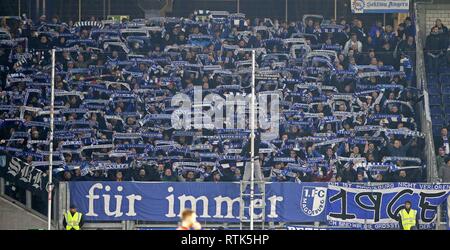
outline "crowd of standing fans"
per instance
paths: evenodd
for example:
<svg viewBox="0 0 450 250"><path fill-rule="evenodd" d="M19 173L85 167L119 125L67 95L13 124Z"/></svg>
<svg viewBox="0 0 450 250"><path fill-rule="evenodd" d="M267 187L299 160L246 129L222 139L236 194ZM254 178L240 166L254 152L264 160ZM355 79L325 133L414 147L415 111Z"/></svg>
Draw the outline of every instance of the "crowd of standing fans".
<svg viewBox="0 0 450 250"><path fill-rule="evenodd" d="M217 182L242 180L245 159L240 153L250 130L233 128L176 130L171 125L171 114L177 107L172 106L171 99L176 93L184 93L192 98L194 86L201 86L205 93L215 93L225 97L234 93L249 94L251 51L256 50L257 73L256 77L257 93L271 92L280 94L280 119L276 139L260 140L258 157L265 180L279 182L287 181L300 182L415 182L424 180L423 142L415 107L422 97L421 91L415 88L415 27L410 17L394 27L378 21L368 26L358 19L325 20L316 16L290 23L266 18L249 19L242 14L198 12L186 18L161 18L114 21L91 20L63 23L56 15L49 20L44 16L34 21L21 18L0 20L0 144L2 152L20 157L33 166L46 171L48 167L48 154L51 66L51 49L56 49L54 161L56 177L62 181L106 180L127 181L204 181ZM442 39L431 37L426 42L431 57L440 56L436 51ZM444 25L432 29L448 33ZM443 155L448 155L448 134L447 139Z"/></svg>

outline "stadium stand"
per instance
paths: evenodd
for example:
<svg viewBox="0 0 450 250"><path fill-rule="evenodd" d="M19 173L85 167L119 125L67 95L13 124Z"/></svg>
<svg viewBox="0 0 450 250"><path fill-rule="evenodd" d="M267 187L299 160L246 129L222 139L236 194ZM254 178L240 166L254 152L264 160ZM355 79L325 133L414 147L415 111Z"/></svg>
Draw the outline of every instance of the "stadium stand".
<svg viewBox="0 0 450 250"><path fill-rule="evenodd" d="M444 181L449 181L448 175L443 172L446 170L446 159L450 153L448 143L448 129L450 118L449 107L450 109L450 76L448 72L448 59L449 37L448 29L440 19L436 19L434 26L432 26L429 33L426 38L424 51L426 63L427 83L429 99L429 103L434 137L434 145L437 156L437 166L439 178Z"/></svg>
<svg viewBox="0 0 450 250"><path fill-rule="evenodd" d="M261 143L266 150L259 155L266 180L303 182L314 181L425 181L421 148L423 142L413 105L421 100L421 91L414 88L414 27L408 18L395 32L390 26L383 28L378 22L368 29L356 18L352 22L327 20L320 16L305 16L304 20L288 24L266 19L255 22L238 13L198 11L189 18L161 18L126 20L122 22L102 21L87 21L63 23L56 17L49 21L44 18L34 21L11 17L1 19L1 64L3 68L1 80L1 147L11 155L23 156L29 164L46 172L47 165L48 135L50 49L57 48L55 145L57 178L63 181L78 180L215 181L235 181L241 178L243 158L238 155L248 130L237 131L232 129L176 131L170 128L171 98L176 93L192 94L193 86L202 86L203 90L224 95L234 92L249 93L248 84L250 75L248 69L251 49L256 49L258 68L257 84L262 90L282 92L282 117L278 139ZM446 84L450 76L443 74L437 76L430 74L429 82L433 121L442 121L450 90ZM240 132L241 137L232 138L230 132Z"/></svg>

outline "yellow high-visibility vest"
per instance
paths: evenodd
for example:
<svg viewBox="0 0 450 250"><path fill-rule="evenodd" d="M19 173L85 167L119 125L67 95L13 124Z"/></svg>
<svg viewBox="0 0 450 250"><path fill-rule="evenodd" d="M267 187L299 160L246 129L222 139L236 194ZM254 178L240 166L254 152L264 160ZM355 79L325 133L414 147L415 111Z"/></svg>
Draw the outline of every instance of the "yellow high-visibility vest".
<svg viewBox="0 0 450 250"><path fill-rule="evenodd" d="M407 209L402 209L399 213L402 221L402 225L404 230L411 230L411 227L416 226L416 217L417 211L413 209L410 209L409 213L405 210Z"/></svg>
<svg viewBox="0 0 450 250"><path fill-rule="evenodd" d="M82 214L78 212L75 212L73 216L72 215L70 212L68 212L64 214L67 225L66 226L66 230L71 230L72 228L75 230L80 230L80 226L79 226L82 216Z"/></svg>

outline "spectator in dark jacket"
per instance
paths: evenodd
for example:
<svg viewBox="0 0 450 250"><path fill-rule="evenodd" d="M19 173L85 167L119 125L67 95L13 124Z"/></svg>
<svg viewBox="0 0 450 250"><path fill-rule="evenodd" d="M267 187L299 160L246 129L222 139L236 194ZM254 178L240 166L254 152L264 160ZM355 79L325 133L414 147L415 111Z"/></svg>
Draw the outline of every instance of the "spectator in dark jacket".
<svg viewBox="0 0 450 250"><path fill-rule="evenodd" d="M399 171L397 175L394 176L394 180L397 182L409 182L411 181L405 170L400 170L402 171Z"/></svg>
<svg viewBox="0 0 450 250"><path fill-rule="evenodd" d="M81 174L81 170L82 169L79 168L75 169L74 174L72 178L72 181L84 181L85 179Z"/></svg>
<svg viewBox="0 0 450 250"><path fill-rule="evenodd" d="M356 34L358 41L362 41L363 43L367 41L367 36L364 29L363 24L361 20L356 19L354 22L354 26L351 28L350 32Z"/></svg>
<svg viewBox="0 0 450 250"><path fill-rule="evenodd" d="M449 40L449 35L448 28L444 25L440 19L437 19L434 27L437 27L438 29L439 35L440 33L442 37L445 41L446 48L447 46L448 48Z"/></svg>
<svg viewBox="0 0 450 250"><path fill-rule="evenodd" d="M393 144L393 145L392 145L388 143L387 146L388 152L390 156L401 157L405 157L407 156L407 152L411 145L412 141L410 141L406 144L404 146L400 140L396 139Z"/></svg>
<svg viewBox="0 0 450 250"><path fill-rule="evenodd" d="M142 169L139 169L138 174L134 177L134 181L147 181L149 180L147 176L146 172L144 168L140 168Z"/></svg>
<svg viewBox="0 0 450 250"><path fill-rule="evenodd" d="M415 26L412 21L410 17L407 17L404 22L405 26L405 34L408 38L408 36L415 37L416 33Z"/></svg>
<svg viewBox="0 0 450 250"><path fill-rule="evenodd" d="M173 174L172 169L168 168L166 170L165 168L164 174L162 178L162 181L172 182L176 182L177 181L177 177Z"/></svg>
<svg viewBox="0 0 450 250"><path fill-rule="evenodd" d="M397 64L398 66L398 62L396 62L395 58L394 60L393 51L389 42L385 42L383 45L383 46L379 53L376 53L380 55L377 57L381 58L379 59L384 62L384 65L393 65L395 68Z"/></svg>
<svg viewBox="0 0 450 250"><path fill-rule="evenodd" d="M426 41L425 47L427 54L439 55L446 46L445 39L444 41L440 32L439 33L439 28L435 25L431 30L430 34L427 36Z"/></svg>
<svg viewBox="0 0 450 250"><path fill-rule="evenodd" d="M439 32L439 30L437 26L436 26L431 29L431 33L427 36L426 41L425 47L426 57L428 61L429 69L431 70L435 70L439 69L444 60L443 59L445 54L444 52L447 48L448 47L447 43L443 38L443 37Z"/></svg>
<svg viewBox="0 0 450 250"><path fill-rule="evenodd" d="M314 21L311 19L310 18L307 22L307 24L305 28L305 33L309 34L313 34L314 32Z"/></svg>
<svg viewBox="0 0 450 250"><path fill-rule="evenodd" d="M415 40L413 36L409 36L404 40L400 41L398 45L397 46L396 54L396 58L400 58L401 53L402 54L404 54L407 56L413 61L415 61L415 55L416 47Z"/></svg>
<svg viewBox="0 0 450 250"><path fill-rule="evenodd" d="M341 173L342 178L342 182L355 182L357 174L356 172L351 165L344 167L343 171Z"/></svg>

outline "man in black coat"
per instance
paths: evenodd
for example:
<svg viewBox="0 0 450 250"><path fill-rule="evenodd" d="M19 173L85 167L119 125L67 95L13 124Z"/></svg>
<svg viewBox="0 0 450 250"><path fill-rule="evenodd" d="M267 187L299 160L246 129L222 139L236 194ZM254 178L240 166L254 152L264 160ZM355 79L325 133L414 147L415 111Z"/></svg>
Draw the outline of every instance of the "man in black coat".
<svg viewBox="0 0 450 250"><path fill-rule="evenodd" d="M353 168L352 164L348 164L350 165L345 166L341 173L342 181L343 182L355 182L357 174L355 169Z"/></svg>
<svg viewBox="0 0 450 250"><path fill-rule="evenodd" d="M390 65L396 67L398 64L394 58L393 53L393 51L389 42L385 42L380 52L378 53L379 55L380 60L384 62L384 65Z"/></svg>
<svg viewBox="0 0 450 250"><path fill-rule="evenodd" d="M441 36L444 41L444 47L448 47L449 43L449 35L448 28L444 25L440 19L437 19L434 27L436 27L438 28L438 32Z"/></svg>
<svg viewBox="0 0 450 250"><path fill-rule="evenodd" d="M427 36L426 40L425 49L426 55L429 65L429 69L435 70L439 69L445 55L444 51L446 51L448 46L447 42L439 32L439 30L437 26L436 26L432 28L430 35Z"/></svg>

